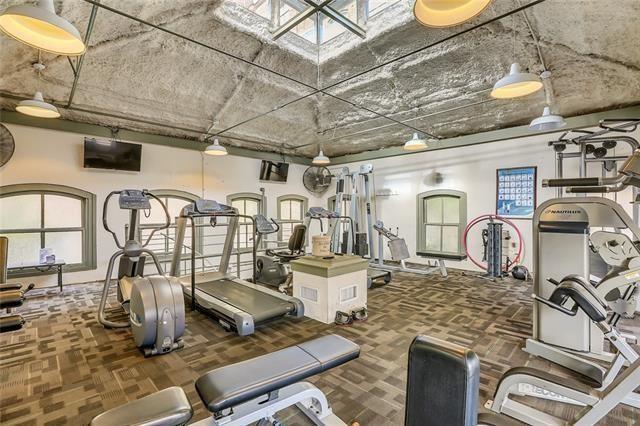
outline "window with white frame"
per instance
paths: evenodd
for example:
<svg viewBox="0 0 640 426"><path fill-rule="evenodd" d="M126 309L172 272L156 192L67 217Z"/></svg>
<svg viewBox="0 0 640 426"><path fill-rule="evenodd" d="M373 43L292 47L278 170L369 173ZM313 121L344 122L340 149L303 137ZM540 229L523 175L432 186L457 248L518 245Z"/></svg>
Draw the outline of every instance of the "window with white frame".
<svg viewBox="0 0 640 426"><path fill-rule="evenodd" d="M92 193L68 186L47 184L17 184L0 187L0 234L9 238L8 265L39 263L39 249L46 248L52 249L57 259L66 261L66 271L90 270L96 268L95 223L96 196ZM32 275L31 271L20 275Z"/></svg>
<svg viewBox="0 0 640 426"><path fill-rule="evenodd" d="M239 193L235 194L232 194L227 197L227 203L236 209L240 215L253 216L262 212L265 211L265 206L263 206L263 199L260 194L252 193ZM250 219L241 217L238 220L238 229L236 239L234 246L237 249L252 248L253 240L253 226Z"/></svg>
<svg viewBox="0 0 640 426"><path fill-rule="evenodd" d="M303 224L304 218L308 208L308 200L305 196L293 195L291 194L278 197L277 201L278 205L278 221L280 228L278 240L286 243L292 234L295 226Z"/></svg>
<svg viewBox="0 0 640 426"><path fill-rule="evenodd" d="M453 190L436 190L422 193L417 196L418 212L417 243L418 253L429 256L460 259L465 257L462 238L467 219L466 193Z"/></svg>
<svg viewBox="0 0 640 426"><path fill-rule="evenodd" d="M175 232L176 230L175 219L179 215L182 208L199 198L197 195L184 191L160 189L150 191L164 203L169 213L171 224L169 228L155 233L152 240L147 247L157 255L166 272L172 257L175 242ZM151 199L151 211L140 213L139 241L146 241L153 228L165 223L165 214L163 209L155 199ZM187 226L185 233L185 256L189 253L188 250L191 239L191 227ZM197 239L198 244L196 251L198 255L198 261L202 256L202 238ZM190 262L185 260L181 265L181 271L190 271Z"/></svg>

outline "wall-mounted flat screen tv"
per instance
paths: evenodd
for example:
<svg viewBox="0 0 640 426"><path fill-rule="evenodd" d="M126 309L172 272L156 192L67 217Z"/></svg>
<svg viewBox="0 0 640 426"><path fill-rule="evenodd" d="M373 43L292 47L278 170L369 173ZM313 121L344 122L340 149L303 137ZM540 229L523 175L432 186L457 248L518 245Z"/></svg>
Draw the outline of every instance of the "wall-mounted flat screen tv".
<svg viewBox="0 0 640 426"><path fill-rule="evenodd" d="M289 164L282 162L277 162L262 160L259 180L263 181L278 182L283 182L283 183L287 181Z"/></svg>
<svg viewBox="0 0 640 426"><path fill-rule="evenodd" d="M93 138L85 138L84 143L84 168L92 168L131 171L140 171L142 147L140 144L134 144L111 140L97 140Z"/></svg>

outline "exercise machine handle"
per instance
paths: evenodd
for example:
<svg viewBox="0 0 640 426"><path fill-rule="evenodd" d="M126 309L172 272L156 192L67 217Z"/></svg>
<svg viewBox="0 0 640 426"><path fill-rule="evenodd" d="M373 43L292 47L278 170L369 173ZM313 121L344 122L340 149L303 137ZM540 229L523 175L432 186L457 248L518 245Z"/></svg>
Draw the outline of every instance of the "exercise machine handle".
<svg viewBox="0 0 640 426"><path fill-rule="evenodd" d="M152 198L156 200L160 205L162 207L165 214L165 223L158 227L153 228L150 234L145 242L141 247L146 247L150 242L154 234L159 231L169 228L171 224L171 219L167 208L164 202L159 198L152 193L147 190L143 190L143 194Z"/></svg>
<svg viewBox="0 0 640 426"><path fill-rule="evenodd" d="M640 119L604 119L600 121L599 126L603 129L618 132L630 133L635 131L640 123Z"/></svg>
<svg viewBox="0 0 640 426"><path fill-rule="evenodd" d="M561 312L565 313L565 314L570 316L574 316L577 314L577 310L575 311L566 308L548 300L538 296L534 294L532 294L533 299L550 307Z"/></svg>
<svg viewBox="0 0 640 426"><path fill-rule="evenodd" d="M626 188L623 186L619 187L617 186L590 186L586 187L572 187L566 188L566 193L598 193L600 194L605 193L618 192Z"/></svg>
<svg viewBox="0 0 640 426"><path fill-rule="evenodd" d="M118 238L116 233L108 226L107 216L108 212L108 205L111 199L114 195L118 195L123 191L113 191L107 195L103 204L103 213L102 220L104 229L108 232L111 233L115 241L116 245L119 249L124 249L124 246L120 242Z"/></svg>
<svg viewBox="0 0 640 426"><path fill-rule="evenodd" d="M560 284L561 283L556 280L552 278L548 278L547 281L555 286L559 286Z"/></svg>
<svg viewBox="0 0 640 426"><path fill-rule="evenodd" d="M593 187L602 185L601 178L564 178L562 179L543 179L542 184L543 187L571 187L580 186Z"/></svg>

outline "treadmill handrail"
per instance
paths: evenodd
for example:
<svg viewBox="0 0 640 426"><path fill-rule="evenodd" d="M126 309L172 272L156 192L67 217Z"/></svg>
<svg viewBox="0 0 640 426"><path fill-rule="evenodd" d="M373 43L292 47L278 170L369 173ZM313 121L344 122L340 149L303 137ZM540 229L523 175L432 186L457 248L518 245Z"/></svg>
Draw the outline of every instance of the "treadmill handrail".
<svg viewBox="0 0 640 426"><path fill-rule="evenodd" d="M212 213L208 214L202 213L189 214L183 217L182 213L187 209L183 209L181 212L181 217L189 219L191 224L191 237L192 241L191 243L192 247L196 246L195 218L202 217L223 217L244 218L249 220L252 225L252 235L256 235L256 224L255 219L251 216L237 213L237 210L234 214L226 213ZM196 284L195 267L195 250L191 250L191 294L195 295ZM257 275L256 261L257 257L257 246L254 241L252 248L252 277L255 281ZM196 299L195 296L191 298L191 306L192 310L196 310ZM211 224L212 227L215 227L215 224Z"/></svg>

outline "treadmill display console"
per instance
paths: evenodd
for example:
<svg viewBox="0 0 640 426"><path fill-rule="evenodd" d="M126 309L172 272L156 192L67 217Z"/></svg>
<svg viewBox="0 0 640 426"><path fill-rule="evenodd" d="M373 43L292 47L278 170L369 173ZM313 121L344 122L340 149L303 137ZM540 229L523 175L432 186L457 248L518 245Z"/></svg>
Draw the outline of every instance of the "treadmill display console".
<svg viewBox="0 0 640 426"><path fill-rule="evenodd" d="M119 205L121 209L136 210L147 210L151 208L149 197L141 190L121 190L119 197Z"/></svg>
<svg viewBox="0 0 640 426"><path fill-rule="evenodd" d="M232 207L219 203L214 200L202 199L198 199L194 203L195 212L201 214L232 214L236 211Z"/></svg>
<svg viewBox="0 0 640 426"><path fill-rule="evenodd" d="M254 216L254 219L256 224L256 228L258 233L264 235L274 233L279 230L263 215L259 214Z"/></svg>
<svg viewBox="0 0 640 426"><path fill-rule="evenodd" d="M319 218L323 218L327 219L336 218L337 216L335 212L325 209L322 207L311 207L307 213L306 215L309 217L317 219Z"/></svg>

